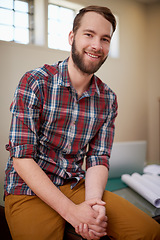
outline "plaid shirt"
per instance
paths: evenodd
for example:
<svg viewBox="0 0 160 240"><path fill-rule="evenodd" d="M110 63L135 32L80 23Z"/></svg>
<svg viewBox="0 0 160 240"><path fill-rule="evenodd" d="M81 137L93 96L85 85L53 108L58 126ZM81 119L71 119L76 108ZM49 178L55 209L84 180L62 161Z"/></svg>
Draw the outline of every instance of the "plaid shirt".
<svg viewBox="0 0 160 240"><path fill-rule="evenodd" d="M16 194L35 195L32 191L19 176L13 168L13 157L20 158L33 158L48 176L55 185L59 186L64 184L65 179L74 179L76 183L85 176L85 171L81 168L86 155L86 168L98 165L103 165L109 168L109 159L113 141L114 133L114 123L117 112L117 103L116 96L107 85L102 82L95 74L92 78L90 87L78 100L78 96L70 81L68 73L68 60L53 65L45 65L42 67L26 73L22 78L16 90L14 98L10 108L12 115L12 119L10 131L9 142L6 148L10 153L5 172L5 194Z"/></svg>

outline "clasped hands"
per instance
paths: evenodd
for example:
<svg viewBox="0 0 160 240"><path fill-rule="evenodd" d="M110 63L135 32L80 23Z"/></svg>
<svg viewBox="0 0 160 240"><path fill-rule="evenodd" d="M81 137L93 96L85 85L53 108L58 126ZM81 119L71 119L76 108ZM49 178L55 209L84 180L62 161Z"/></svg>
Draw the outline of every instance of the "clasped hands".
<svg viewBox="0 0 160 240"><path fill-rule="evenodd" d="M107 219L105 206L105 202L104 202L100 199L90 199L78 205L76 205L76 210L77 220L78 220L76 225L74 224L75 229L76 233L80 235L84 238L88 240L95 240L99 239L104 236L107 235L106 229L107 225Z"/></svg>

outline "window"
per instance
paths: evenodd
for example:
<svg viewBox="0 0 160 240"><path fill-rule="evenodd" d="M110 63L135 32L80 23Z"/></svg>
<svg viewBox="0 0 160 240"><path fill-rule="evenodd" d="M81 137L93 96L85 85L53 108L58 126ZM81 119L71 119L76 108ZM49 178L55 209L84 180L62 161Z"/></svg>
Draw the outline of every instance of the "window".
<svg viewBox="0 0 160 240"><path fill-rule="evenodd" d="M43 0L39 1L29 0L0 0L0 40L9 41L26 44L33 43L37 45L44 46L48 46L49 48L62 50L65 51L70 51L70 46L68 42L68 35L72 27L74 18L77 13L83 6L72 1L68 0ZM109 54L111 58L119 58L119 20L116 16L117 22L117 27L112 39L111 44L110 52ZM34 7L36 11L34 13Z"/></svg>
<svg viewBox="0 0 160 240"><path fill-rule="evenodd" d="M12 41L20 43L27 44L31 42L33 42L33 1L29 0L30 1L20 0L0 0L0 40L8 41Z"/></svg>
<svg viewBox="0 0 160 240"><path fill-rule="evenodd" d="M118 58L119 56L119 19L116 15L115 17L116 17L117 24L115 32L114 31L113 36L111 42L109 56L113 58Z"/></svg>
<svg viewBox="0 0 160 240"><path fill-rule="evenodd" d="M75 16L79 9L83 7L83 6L73 3L61 0L61 6L58 0L50 0L48 6L48 47L51 48L58 49L66 51L70 51L70 46L68 42L68 35L71 30L72 30L73 22Z"/></svg>
<svg viewBox="0 0 160 240"><path fill-rule="evenodd" d="M75 15L74 10L67 8L59 6L53 5L54 4L49 4L48 7L48 47L51 48L64 50L68 50L69 52L70 48L68 42L68 34L71 29L72 29L72 25L74 16Z"/></svg>

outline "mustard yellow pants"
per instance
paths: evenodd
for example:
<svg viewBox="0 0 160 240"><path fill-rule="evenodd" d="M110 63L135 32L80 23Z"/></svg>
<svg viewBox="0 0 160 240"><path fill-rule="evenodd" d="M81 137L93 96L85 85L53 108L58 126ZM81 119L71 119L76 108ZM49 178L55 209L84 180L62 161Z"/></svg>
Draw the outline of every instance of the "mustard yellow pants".
<svg viewBox="0 0 160 240"><path fill-rule="evenodd" d="M65 220L61 216L42 201L38 197L34 196L18 195L8 195L5 199L5 211L6 217L11 233L13 240L62 240L64 231L65 224ZM142 239L147 240L160 240L160 224L159 224L149 216L137 208L126 200L111 192L105 191L103 199L106 203L106 213L108 217L108 221L107 232L111 239L122 240L138 240ZM80 181L80 183L76 187L71 190L69 183L59 188L69 199L71 199L74 203L78 204L84 201L84 181Z"/></svg>

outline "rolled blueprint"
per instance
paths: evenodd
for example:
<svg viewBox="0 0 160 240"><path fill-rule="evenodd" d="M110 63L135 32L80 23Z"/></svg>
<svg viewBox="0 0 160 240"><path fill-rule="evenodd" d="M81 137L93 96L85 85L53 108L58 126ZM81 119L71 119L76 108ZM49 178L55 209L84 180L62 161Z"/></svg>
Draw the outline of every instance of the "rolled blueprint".
<svg viewBox="0 0 160 240"><path fill-rule="evenodd" d="M157 180L156 178L157 183L156 184L154 179L154 181L150 178L152 177L151 175L148 179L145 175L145 178L144 176L137 173L135 173L131 175L127 174L123 174L121 178L121 180L127 184L130 187L138 193L153 205L158 208L160 208L160 187L159 189L160 183L160 178Z"/></svg>

